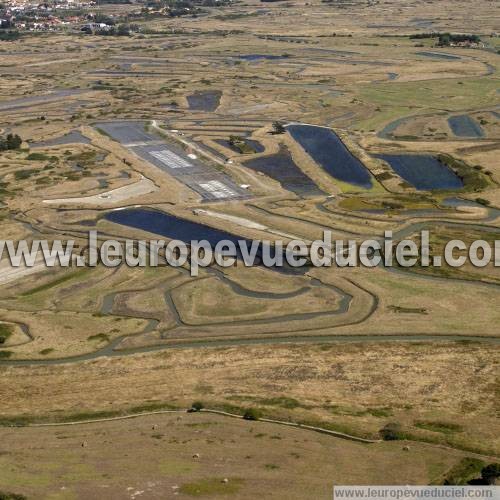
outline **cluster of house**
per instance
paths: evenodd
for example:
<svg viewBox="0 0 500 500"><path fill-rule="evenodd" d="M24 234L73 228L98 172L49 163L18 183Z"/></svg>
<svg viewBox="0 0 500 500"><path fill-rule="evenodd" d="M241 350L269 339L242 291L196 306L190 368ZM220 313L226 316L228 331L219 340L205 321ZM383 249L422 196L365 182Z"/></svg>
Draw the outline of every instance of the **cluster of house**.
<svg viewBox="0 0 500 500"><path fill-rule="evenodd" d="M449 44L450 47L456 47L475 48L483 48L485 47L485 43L481 41L465 40L461 41L451 41Z"/></svg>
<svg viewBox="0 0 500 500"><path fill-rule="evenodd" d="M36 3L17 0L11 0L5 4L4 10L0 11L0 28L14 28L19 30L38 31L36 30L48 31L52 31L65 26L69 26L86 20L86 17L62 15L59 12L91 7L95 5L95 1L91 0L56 0L56 2L50 4L44 3Z"/></svg>
<svg viewBox="0 0 500 500"><path fill-rule="evenodd" d="M107 31L109 30L113 27L105 23L100 23L90 22L81 26L81 31L87 32L88 33L92 33L96 31Z"/></svg>

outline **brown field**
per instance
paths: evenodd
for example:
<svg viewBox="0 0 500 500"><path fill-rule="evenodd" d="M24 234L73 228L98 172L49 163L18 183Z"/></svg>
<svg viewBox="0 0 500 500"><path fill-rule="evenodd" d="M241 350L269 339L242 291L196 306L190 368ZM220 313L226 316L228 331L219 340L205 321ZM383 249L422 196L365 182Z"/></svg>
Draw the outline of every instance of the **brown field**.
<svg viewBox="0 0 500 500"><path fill-rule="evenodd" d="M145 405L187 408L193 401L201 399L207 407L231 408L238 412L250 406L262 408L270 417L301 422L312 422L361 436L376 438L379 430L388 422L400 421L408 433L419 439L448 444L460 448L496 455L499 446L496 420L498 384L494 381L498 365L496 349L479 343L407 344L383 343L253 346L222 348L173 349L153 354L97 359L88 362L49 366L4 367L2 372L5 388L2 415L15 422L76 418L81 414L90 415L94 412L125 411ZM428 432L413 426L419 420L440 421L458 424L461 430L453 433ZM42 382L44 391L37 389Z"/></svg>
<svg viewBox="0 0 500 500"><path fill-rule="evenodd" d="M2 467L1 487L43 499L65 498L94 498L104 495L109 499L142 498L160 499L167 498L253 498L257 495L275 499L330 498L333 484L356 484L369 482L373 484L426 484L438 481L467 454L441 449L418 443L409 443L409 451L403 451L404 442L390 442L368 445L333 438L308 431L259 422L249 422L205 414L174 413L103 423L45 428L0 429L2 439L0 463Z"/></svg>

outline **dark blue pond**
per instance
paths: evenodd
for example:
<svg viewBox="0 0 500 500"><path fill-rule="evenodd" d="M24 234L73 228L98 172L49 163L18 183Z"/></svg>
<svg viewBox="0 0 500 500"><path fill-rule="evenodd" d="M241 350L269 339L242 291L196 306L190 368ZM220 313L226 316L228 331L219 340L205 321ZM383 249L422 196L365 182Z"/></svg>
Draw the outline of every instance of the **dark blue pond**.
<svg viewBox="0 0 500 500"><path fill-rule="evenodd" d="M221 91L200 91L186 97L189 105L189 110L196 110L212 112L216 110L220 103L220 100L222 93Z"/></svg>
<svg viewBox="0 0 500 500"><path fill-rule="evenodd" d="M252 240L221 230L185 219L180 218L170 214L156 210L143 208L132 208L107 212L103 217L108 221L156 234L172 240L180 240L187 244L194 240L198 241L205 240L214 248L217 243L223 240L228 240L234 243L237 250L238 258L242 260L242 255L239 250L241 242L245 242L248 249L252 248ZM284 267L270 267L269 269L288 274L303 274L308 269L304 267L293 268L287 265L285 260ZM258 246L256 265L260 262L259 257L262 256L261 244ZM270 255L274 255L273 249Z"/></svg>
<svg viewBox="0 0 500 500"><path fill-rule="evenodd" d="M462 180L447 166L439 161L434 156L428 155L398 154L383 154L375 156L389 163L391 167L399 176L419 190L459 189L464 186Z"/></svg>
<svg viewBox="0 0 500 500"><path fill-rule="evenodd" d="M185 219L180 218L165 212L155 210L140 208L129 209L112 211L105 214L105 219L113 222L132 227L163 236L170 239L180 240L187 243L193 240L207 240L210 244L215 246L220 241L226 239L235 243L242 238L227 232Z"/></svg>
<svg viewBox="0 0 500 500"><path fill-rule="evenodd" d="M484 132L481 126L473 119L468 115L456 115L458 116L453 116L448 119L448 123L454 135L460 137L484 137Z"/></svg>
<svg viewBox="0 0 500 500"><path fill-rule="evenodd" d="M300 196L319 196L325 194L307 175L303 173L293 160L287 149L283 148L276 154L257 158L243 162L244 166L263 173L280 183L284 189L288 190Z"/></svg>
<svg viewBox="0 0 500 500"><path fill-rule="evenodd" d="M372 179L370 174L361 161L352 154L340 139L331 129L310 125L293 124L286 127L288 131L291 135L313 159L317 163L327 172L333 177L344 182L365 188L372 188Z"/></svg>

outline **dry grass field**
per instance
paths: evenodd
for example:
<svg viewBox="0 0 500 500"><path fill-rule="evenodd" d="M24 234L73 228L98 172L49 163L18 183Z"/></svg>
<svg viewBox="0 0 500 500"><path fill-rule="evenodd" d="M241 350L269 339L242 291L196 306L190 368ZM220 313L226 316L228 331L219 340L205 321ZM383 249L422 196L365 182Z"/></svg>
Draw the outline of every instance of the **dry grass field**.
<svg viewBox="0 0 500 500"><path fill-rule="evenodd" d="M171 498L253 498L257 495L277 499L330 498L333 484L356 484L368 482L372 484L404 484L408 482L423 484L438 482L467 455L461 452L438 449L419 443L409 443L409 451L403 451L404 442L391 442L369 445L340 440L307 431L258 422L249 422L205 414L174 413L120 421L65 427L10 429L0 429L2 439L0 463L2 467L2 487L42 499L98 498L104 495L109 499L144 498L158 499Z"/></svg>
<svg viewBox="0 0 500 500"><path fill-rule="evenodd" d="M62 365L3 367L4 388L3 421L15 423L76 419L101 413L127 412L142 406L188 408L193 401L201 400L209 408L229 409L241 414L248 407L259 407L269 417L305 423L309 422L362 437L377 438L379 430L388 422L399 421L407 433L415 438L488 454L497 454L499 446L494 417L498 409L498 384L495 378L498 368L497 352L489 346L471 342L391 344L372 342L350 344L331 344L327 343L265 346L238 346L222 348L170 349L160 353L108 358L103 357L86 362ZM429 431L416 425L419 421L442 422L457 425L453 431Z"/></svg>

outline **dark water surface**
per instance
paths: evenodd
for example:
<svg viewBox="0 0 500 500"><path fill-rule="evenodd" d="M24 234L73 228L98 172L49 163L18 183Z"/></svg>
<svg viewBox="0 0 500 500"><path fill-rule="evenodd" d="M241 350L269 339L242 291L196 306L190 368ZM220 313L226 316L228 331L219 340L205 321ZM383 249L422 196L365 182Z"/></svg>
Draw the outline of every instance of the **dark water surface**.
<svg viewBox="0 0 500 500"><path fill-rule="evenodd" d="M456 115L458 116L453 116L448 119L448 123L454 135L460 137L484 137L484 132L481 126L472 118L468 115Z"/></svg>
<svg viewBox="0 0 500 500"><path fill-rule="evenodd" d="M365 188L372 188L372 182L371 175L359 159L352 154L336 134L331 129L310 125L294 124L286 127L288 131L291 135L314 160L327 172L333 177L344 182Z"/></svg>
<svg viewBox="0 0 500 500"><path fill-rule="evenodd" d="M463 187L463 182L449 167L437 160L434 156L428 155L406 154L383 154L375 156L389 163L392 169L405 180L419 190L448 189L458 189Z"/></svg>
<svg viewBox="0 0 500 500"><path fill-rule="evenodd" d="M246 245L246 249L251 249L253 240L240 236L199 223L177 217L168 213L152 209L142 208L131 208L123 210L108 211L103 217L108 221L135 228L165 237L169 239L182 241L188 245L194 240L199 241L204 240L208 241L212 249L222 240L228 240L234 243L236 247L238 260L243 260L243 255L240 250L242 244ZM302 275L307 271L309 267L290 267L285 262L283 266L274 266L267 269L286 274ZM262 247L259 242L255 264L261 265ZM271 249L271 256L274 256L274 249Z"/></svg>
<svg viewBox="0 0 500 500"><path fill-rule="evenodd" d="M189 109L194 110L207 111L211 112L215 111L218 107L220 103L220 99L222 95L222 91L200 91L186 97L189 105Z"/></svg>
<svg viewBox="0 0 500 500"><path fill-rule="evenodd" d="M325 194L314 182L314 181L301 171L299 167L296 165L287 149L282 148L279 152L273 155L257 158L243 162L244 166L263 173L280 183L284 189L288 190L300 196L317 196Z"/></svg>

